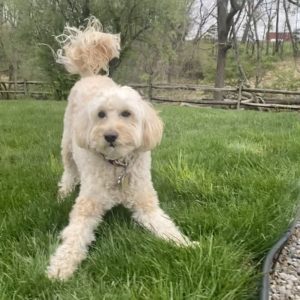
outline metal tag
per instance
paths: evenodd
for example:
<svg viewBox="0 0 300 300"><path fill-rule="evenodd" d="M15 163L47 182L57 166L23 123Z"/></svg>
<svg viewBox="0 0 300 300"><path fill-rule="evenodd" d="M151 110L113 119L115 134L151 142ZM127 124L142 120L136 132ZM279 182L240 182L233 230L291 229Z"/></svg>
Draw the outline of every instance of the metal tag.
<svg viewBox="0 0 300 300"><path fill-rule="evenodd" d="M121 185L122 189L127 189L129 185L129 180L130 182L129 177L129 176L130 175L126 174L122 177L122 180Z"/></svg>
<svg viewBox="0 0 300 300"><path fill-rule="evenodd" d="M124 189L127 189L129 185L129 175L127 174L122 174L124 175L120 175L118 178L118 182L117 180L118 186L119 184L122 190Z"/></svg>

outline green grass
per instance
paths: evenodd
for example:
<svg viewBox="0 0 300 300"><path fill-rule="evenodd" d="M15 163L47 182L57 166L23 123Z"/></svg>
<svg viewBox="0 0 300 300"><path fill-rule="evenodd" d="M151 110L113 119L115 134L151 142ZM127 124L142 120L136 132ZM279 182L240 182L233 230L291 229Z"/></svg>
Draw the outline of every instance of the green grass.
<svg viewBox="0 0 300 300"><path fill-rule="evenodd" d="M298 198L300 170L300 127L298 113L266 113L246 111L233 111L161 106L161 115L165 123L165 133L162 145L153 152L153 180L161 201L161 205L187 235L200 242L200 247L193 249L178 248L156 238L133 223L128 212L120 207L113 209L107 216L97 231L97 240L90 249L89 256L71 280L65 283L49 281L44 274L49 257L58 243L58 233L68 222L68 215L76 193L61 204L56 201L56 186L62 171L60 160L60 142L65 102L35 101L0 101L0 299L179 299L243 300L257 298L260 282L262 261L267 251L286 229L295 212Z"/></svg>

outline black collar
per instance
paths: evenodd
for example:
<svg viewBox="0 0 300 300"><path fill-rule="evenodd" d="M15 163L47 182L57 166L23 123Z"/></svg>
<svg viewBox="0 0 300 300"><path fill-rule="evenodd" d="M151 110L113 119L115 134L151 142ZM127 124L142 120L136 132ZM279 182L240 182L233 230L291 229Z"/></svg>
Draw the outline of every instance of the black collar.
<svg viewBox="0 0 300 300"><path fill-rule="evenodd" d="M104 154L101 153L101 154L105 161L106 161L112 165L116 167L122 167L126 169L128 165L128 163L125 158L121 159L117 159L113 160L111 159L107 159Z"/></svg>
<svg viewBox="0 0 300 300"><path fill-rule="evenodd" d="M106 159L104 156L105 161L106 160L112 165L117 167L121 167L125 168L129 165L128 164L125 160L115 159L117 160L112 160Z"/></svg>

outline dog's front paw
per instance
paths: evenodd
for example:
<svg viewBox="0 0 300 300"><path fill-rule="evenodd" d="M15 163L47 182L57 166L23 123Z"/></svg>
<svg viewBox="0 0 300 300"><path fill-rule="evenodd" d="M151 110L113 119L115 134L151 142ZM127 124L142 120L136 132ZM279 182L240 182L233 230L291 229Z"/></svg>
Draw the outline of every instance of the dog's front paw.
<svg viewBox="0 0 300 300"><path fill-rule="evenodd" d="M200 246L200 242L196 241L190 241L190 243L186 246L190 247L195 248Z"/></svg>
<svg viewBox="0 0 300 300"><path fill-rule="evenodd" d="M58 202L62 202L69 196L72 191L72 190L64 188L65 187L60 186L58 190L57 196L57 200Z"/></svg>
<svg viewBox="0 0 300 300"><path fill-rule="evenodd" d="M79 252L72 252L71 249L66 246L62 245L57 249L57 250L55 254L51 257L49 266L48 267L46 273L49 279L66 280L71 277L77 268L78 265L81 259L81 256Z"/></svg>
<svg viewBox="0 0 300 300"><path fill-rule="evenodd" d="M66 260L52 259L51 263L50 264L47 269L46 274L49 279L54 280L59 280L64 281L70 278L76 269L76 265L71 264L65 261Z"/></svg>
<svg viewBox="0 0 300 300"><path fill-rule="evenodd" d="M189 239L185 239L185 242L180 245L182 247L189 247L194 248L200 246L200 242L196 241L190 241Z"/></svg>
<svg viewBox="0 0 300 300"><path fill-rule="evenodd" d="M59 202L63 201L66 198L72 193L76 186L79 182L79 180L75 177L68 175L68 173L64 173L64 174L61 180L58 185L58 191L57 198Z"/></svg>
<svg viewBox="0 0 300 300"><path fill-rule="evenodd" d="M57 197L57 201L60 202L64 201L73 191L74 190L74 186L68 186L59 184L58 187Z"/></svg>

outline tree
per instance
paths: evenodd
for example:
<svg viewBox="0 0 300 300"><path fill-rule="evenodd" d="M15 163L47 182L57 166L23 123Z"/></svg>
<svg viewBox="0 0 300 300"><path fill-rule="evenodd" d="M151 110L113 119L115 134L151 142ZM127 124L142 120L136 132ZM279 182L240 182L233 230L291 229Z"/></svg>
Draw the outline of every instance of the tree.
<svg viewBox="0 0 300 300"><path fill-rule="evenodd" d="M255 87L257 87L258 86L260 82L262 77L261 72L262 74L261 63L261 44L259 38L257 25L259 17L260 19L261 17L257 9L262 2L264 0L258 0L255 6L253 3L253 2L250 1L249 8L252 12L252 18L254 31L255 35L256 53L256 74ZM249 2L249 0L248 0L248 4Z"/></svg>
<svg viewBox="0 0 300 300"><path fill-rule="evenodd" d="M151 32L160 40L164 42L165 47L172 58L172 52L185 38L188 26L186 10L191 0L116 0L112 1L100 0L0 0L0 7L3 11L1 18L6 17L5 24L1 21L0 51L6 54L2 59L3 65L9 62L9 55L18 59L17 66L13 68L16 75L16 69L20 70L19 76L24 78L24 74L28 74L42 70L42 75L53 84L53 89L60 93L56 97L65 98L64 92L76 78L65 73L62 67L57 65L49 48L58 49L54 37L62 32L65 23L77 27L84 24L84 20L92 14L99 19L104 26L104 30L113 33L121 33L121 55L119 60L111 69L112 74L133 49L134 45L148 40ZM14 26L7 21L15 22ZM15 52L10 50L15 46Z"/></svg>
<svg viewBox="0 0 300 300"><path fill-rule="evenodd" d="M278 53L279 51L279 46L280 42L279 37L279 24L280 12L279 14L280 8L280 0L277 0L276 9L276 37L275 44L274 53Z"/></svg>
<svg viewBox="0 0 300 300"><path fill-rule="evenodd" d="M287 5L286 0L283 0L283 5L285 13L287 27L289 32L293 49L293 51L294 57L298 56L298 45L295 39L291 26L289 19L289 13L290 7Z"/></svg>
<svg viewBox="0 0 300 300"><path fill-rule="evenodd" d="M210 3L206 3L205 4L203 0L198 1L195 0L191 1L191 8L188 13L189 13L191 21L191 26L190 30L193 34L193 42L196 43L200 41L209 31L211 27L210 25L208 28L207 23L209 22L213 19L215 18L214 14L216 7L216 3L214 2Z"/></svg>
<svg viewBox="0 0 300 300"><path fill-rule="evenodd" d="M122 49L120 57L118 61L111 70L112 74L115 70L115 68L119 66L131 50L135 42L147 40L151 32L155 31L164 32L157 38L164 39L170 39L171 36L181 35L187 27L186 20L186 9L191 0L186 0L182 1L178 0L134 0L120 1L94 0L91 6L93 14L104 24L106 29L117 33L121 33L121 45Z"/></svg>
<svg viewBox="0 0 300 300"><path fill-rule="evenodd" d="M232 47L231 43L228 39L229 33L233 23L234 17L244 6L245 0L230 0L230 9L228 9L229 5L229 0L217 0L217 14L218 36L218 47L217 64L215 80L215 87L220 88L224 87L226 54L228 50ZM215 100L222 100L223 96L223 92L215 92Z"/></svg>
<svg viewBox="0 0 300 300"><path fill-rule="evenodd" d="M253 19L256 12L260 6L260 5L262 2L262 0L258 0L255 4L255 1L251 0L246 0L244 3L248 5L245 5L247 16L247 20L245 25L245 29L242 38L242 43L244 43L246 42L248 38L249 32L251 29L251 22L253 25Z"/></svg>
<svg viewBox="0 0 300 300"><path fill-rule="evenodd" d="M293 4L300 7L300 1L298 0L286 0L289 2L292 4Z"/></svg>
<svg viewBox="0 0 300 300"><path fill-rule="evenodd" d="M267 24L266 41L266 55L270 54L269 53L269 49L270 43L269 34L272 28L272 22L275 16L273 7L276 0L270 0L272 1L266 0L264 0L264 7L267 17Z"/></svg>

